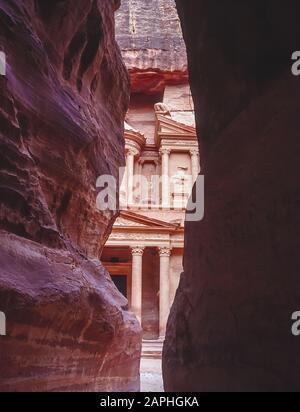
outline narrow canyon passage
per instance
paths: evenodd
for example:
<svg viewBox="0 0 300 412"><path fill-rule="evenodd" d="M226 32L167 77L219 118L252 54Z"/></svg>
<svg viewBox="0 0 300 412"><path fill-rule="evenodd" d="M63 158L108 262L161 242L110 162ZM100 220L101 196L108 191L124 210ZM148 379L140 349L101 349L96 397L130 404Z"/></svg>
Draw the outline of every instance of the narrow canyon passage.
<svg viewBox="0 0 300 412"><path fill-rule="evenodd" d="M291 315L299 306L299 178L300 82L291 72L291 54L299 48L299 0L289 0L286 8L280 0L221 1L217 0L175 0L158 0L10 0L0 1L0 383L0 392L113 392L164 391L170 392L241 391L300 391L298 345L291 333ZM205 205L205 219L188 221L186 211L192 189L195 198L199 172L205 179ZM115 208L101 208L99 180L106 175L121 184Z"/></svg>
<svg viewBox="0 0 300 412"><path fill-rule="evenodd" d="M165 337L167 321L183 269L182 265L184 242L184 229L185 211L192 188L199 172L199 153L195 125L194 108L188 80L186 51L178 15L174 1L129 1L123 0L120 8L116 13L116 38L130 76L131 90L130 102L125 121L125 147L126 165L120 191L120 214L113 227L112 231L101 256L101 260L111 276L117 288L128 300L128 308L137 316L143 331L141 366L141 391L163 391L162 372L162 348Z"/></svg>
<svg viewBox="0 0 300 412"><path fill-rule="evenodd" d="M142 357L141 362L141 392L147 393L151 392L160 393L164 392L164 389L162 373L162 359L148 359Z"/></svg>

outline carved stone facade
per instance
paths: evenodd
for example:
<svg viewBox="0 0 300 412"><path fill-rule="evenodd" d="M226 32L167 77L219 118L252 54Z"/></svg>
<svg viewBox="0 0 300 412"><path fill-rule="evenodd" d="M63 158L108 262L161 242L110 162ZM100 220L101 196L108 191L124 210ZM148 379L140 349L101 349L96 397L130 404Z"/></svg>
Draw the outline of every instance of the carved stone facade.
<svg viewBox="0 0 300 412"><path fill-rule="evenodd" d="M126 168L121 182L120 195L121 213L115 224L102 256L103 261L120 291L127 297L130 307L142 324L145 339L154 340L165 336L166 324L182 271L182 261L184 242L184 222L186 205L194 182L199 174L199 151L194 122L194 111L191 101L189 85L180 86L181 99L172 107L168 105L173 102L172 96L178 96L178 86L167 86L162 104L151 99L151 104L135 104L134 99L127 116L125 129Z"/></svg>

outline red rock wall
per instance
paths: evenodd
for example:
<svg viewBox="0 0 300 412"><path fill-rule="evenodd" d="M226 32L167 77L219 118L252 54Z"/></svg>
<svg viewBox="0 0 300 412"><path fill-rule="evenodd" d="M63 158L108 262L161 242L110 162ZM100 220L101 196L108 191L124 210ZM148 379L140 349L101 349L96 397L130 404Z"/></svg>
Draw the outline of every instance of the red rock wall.
<svg viewBox="0 0 300 412"><path fill-rule="evenodd" d="M124 162L123 121L128 104L129 88L128 77L114 38L114 12L119 2L108 0L93 0L16 1L0 1L0 49L7 54L7 76L0 79L0 310L7 314L7 337L0 337L0 390L98 390L139 390L139 363L141 332L136 319L122 309L127 304L117 291L98 259L115 217L113 213L105 214L96 210L96 178L103 174L118 175L118 169Z"/></svg>
<svg viewBox="0 0 300 412"><path fill-rule="evenodd" d="M126 65L130 72L131 80L132 92L137 93L143 93L155 95L163 92L166 84L178 84L187 83L188 80L186 51L179 19L174 0L122 0L120 8L116 14L116 36L122 52Z"/></svg>
<svg viewBox="0 0 300 412"><path fill-rule="evenodd" d="M187 223L184 272L169 321L163 361L165 388L169 391L265 391L300 390L299 342L291 333L291 315L300 306L299 257L299 181L300 79L291 75L291 53L299 48L299 2L293 1L284 4L279 1L255 1L177 0L187 45L192 89L196 107L198 131L206 184L204 221L196 223Z"/></svg>

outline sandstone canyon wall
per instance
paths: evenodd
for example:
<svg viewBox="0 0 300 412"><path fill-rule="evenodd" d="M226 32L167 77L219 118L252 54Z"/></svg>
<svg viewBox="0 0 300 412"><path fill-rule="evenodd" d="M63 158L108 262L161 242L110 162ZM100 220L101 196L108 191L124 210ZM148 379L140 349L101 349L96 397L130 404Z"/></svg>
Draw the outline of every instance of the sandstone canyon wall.
<svg viewBox="0 0 300 412"><path fill-rule="evenodd" d="M122 0L120 8L116 14L116 36L122 52L125 63L130 72L131 78L132 92L154 94L162 92L166 84L187 82L187 62L186 51L179 19L174 0Z"/></svg>
<svg viewBox="0 0 300 412"><path fill-rule="evenodd" d="M7 316L7 336L0 338L0 390L17 391L91 391L138 390L141 331L135 317L126 311L127 302L117 291L98 259L115 217L113 213L102 213L96 210L96 178L103 174L117 175L119 166L124 165L123 123L128 104L129 82L114 35L114 11L120 5L118 1L105 0L5 1L0 0L0 49L7 55L7 75L0 77L0 308Z"/></svg>
<svg viewBox="0 0 300 412"><path fill-rule="evenodd" d="M195 102L203 171L206 183L205 204L206 211L204 220L197 223L187 223L184 271L169 320L163 363L165 386L167 391L263 391L300 390L299 342L291 333L291 314L299 308L300 287L299 276L299 181L300 79L291 75L291 53L299 49L300 27L297 20L300 10L299 2L291 0L287 2L263 0L254 1L176 0L187 45L192 90Z"/></svg>

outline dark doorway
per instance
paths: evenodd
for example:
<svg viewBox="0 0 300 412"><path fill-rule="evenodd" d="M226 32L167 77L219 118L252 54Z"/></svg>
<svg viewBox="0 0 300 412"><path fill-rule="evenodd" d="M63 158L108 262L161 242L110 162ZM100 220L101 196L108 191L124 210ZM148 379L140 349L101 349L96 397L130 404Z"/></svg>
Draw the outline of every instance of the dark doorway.
<svg viewBox="0 0 300 412"><path fill-rule="evenodd" d="M118 290L122 293L124 297L128 298L127 280L127 276L125 275L115 275L111 277Z"/></svg>

